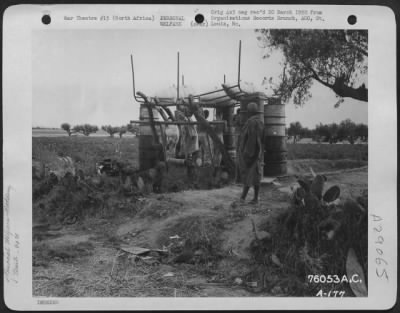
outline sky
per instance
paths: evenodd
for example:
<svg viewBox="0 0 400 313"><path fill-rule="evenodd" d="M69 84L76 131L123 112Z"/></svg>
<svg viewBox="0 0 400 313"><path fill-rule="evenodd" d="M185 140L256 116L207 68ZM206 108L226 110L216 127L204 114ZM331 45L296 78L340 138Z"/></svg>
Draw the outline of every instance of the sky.
<svg viewBox="0 0 400 313"><path fill-rule="evenodd" d="M109 124L117 126L126 124L131 120L138 119L140 105L132 97L132 76L130 58L131 53L134 58L136 89L150 96L175 96L174 86L177 78L177 52L180 52L180 67L187 89L196 94L207 92L221 87L225 73L227 82L237 82L238 44L242 39L241 81L245 90L265 92L268 96L272 89L267 85L262 85L263 77L277 79L282 70L282 55L278 52L263 60L263 50L259 45L254 30L197 30L57 30L35 31L33 38L33 60L32 64L33 86L33 127L58 127L66 121L72 125L84 123L94 124L99 126ZM286 103L286 123L300 121L303 126L313 128L320 123L337 123L349 117L357 123L368 124L368 112L367 103L348 98L337 108L333 108L337 100L333 91L315 82L311 90L312 98L301 107L296 107L292 102Z"/></svg>

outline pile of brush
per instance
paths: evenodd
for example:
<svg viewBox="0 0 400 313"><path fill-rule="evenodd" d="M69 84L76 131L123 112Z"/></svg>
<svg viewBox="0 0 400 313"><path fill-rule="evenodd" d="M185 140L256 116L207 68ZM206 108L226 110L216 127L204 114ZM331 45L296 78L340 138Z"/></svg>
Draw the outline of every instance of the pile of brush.
<svg viewBox="0 0 400 313"><path fill-rule="evenodd" d="M141 194L137 187L126 178L124 183L119 176L116 177L104 175L100 175L92 177L85 176L79 169L76 175L68 172L63 176L58 176L52 173L39 180L33 180L33 209L34 221L40 224L44 223L57 224L72 224L87 217L107 217L115 216L114 210L124 210L135 215L137 207L138 199Z"/></svg>
<svg viewBox="0 0 400 313"><path fill-rule="evenodd" d="M221 232L225 230L224 218L213 215L208 216L198 215L185 215L171 221L159 235L158 244L165 247L170 251L170 255L173 257L171 261L174 263L183 263L194 264L198 263L205 264L211 264L222 256L221 249L221 241L219 238Z"/></svg>
<svg viewBox="0 0 400 313"><path fill-rule="evenodd" d="M340 188L335 185L325 191L325 183L327 179L324 175L317 175L312 171L312 179L302 178L297 179L299 186L293 190L289 209L266 223L262 229L270 234L263 241L253 246L253 254L257 260L276 269L280 272L288 275L297 277L299 284L312 296L320 286L328 287L327 283L308 279L309 275L325 275L324 279L331 275L337 275L340 279L340 283L329 284L330 288L347 288L349 292L357 296L367 296L367 284L366 277L368 268L367 264L368 250L368 222L367 218L368 202L366 191L356 199L339 200ZM365 283L347 283L343 276L350 279L355 273Z"/></svg>

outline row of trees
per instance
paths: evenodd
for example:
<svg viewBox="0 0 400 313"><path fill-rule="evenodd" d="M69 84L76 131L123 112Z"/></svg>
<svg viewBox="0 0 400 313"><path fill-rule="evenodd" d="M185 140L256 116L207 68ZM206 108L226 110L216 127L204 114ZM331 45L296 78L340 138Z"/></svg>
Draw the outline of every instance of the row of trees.
<svg viewBox="0 0 400 313"><path fill-rule="evenodd" d="M287 135L294 138L295 143L297 139L304 138L312 138L317 141L321 141L335 143L338 141L347 140L351 143L354 143L355 139L359 138L365 142L368 138L368 126L362 123L358 124L354 123L351 119L346 119L339 123L323 124L316 125L315 129L311 129L302 126L300 122L292 122L287 130ZM105 125L101 126L101 129L106 132L112 137L116 134L118 134L120 138L127 132L137 135L139 131L139 126L136 124L127 124L127 125L116 127L109 125ZM73 127L68 123L64 123L60 126L70 136L75 133L81 133L86 136L88 136L93 133L96 133L99 129L96 125L84 124L80 125L76 125Z"/></svg>
<svg viewBox="0 0 400 313"><path fill-rule="evenodd" d="M99 129L97 125L84 124L76 125L72 127L69 123L63 123L60 128L67 132L69 136L75 133L80 133L86 136L88 136L93 133L96 133ZM101 129L106 132L112 137L117 133L121 139L125 133L129 132L136 135L139 131L139 126L135 124L128 124L118 127L114 127L110 125L105 125L101 126Z"/></svg>
<svg viewBox="0 0 400 313"><path fill-rule="evenodd" d="M366 141L368 138L368 126L362 123L358 124L354 123L351 119L346 119L339 123L323 124L316 125L315 129L311 129L302 126L300 122L292 122L287 130L288 136L294 137L294 144L298 138L312 138L317 141L321 141L325 142L336 143L337 141L348 140L352 145L356 139L359 138L363 141Z"/></svg>

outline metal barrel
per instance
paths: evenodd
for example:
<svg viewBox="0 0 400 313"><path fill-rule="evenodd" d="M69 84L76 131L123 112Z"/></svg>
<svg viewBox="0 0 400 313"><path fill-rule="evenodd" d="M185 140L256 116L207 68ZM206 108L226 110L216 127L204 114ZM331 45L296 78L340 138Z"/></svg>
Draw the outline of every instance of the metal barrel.
<svg viewBox="0 0 400 313"><path fill-rule="evenodd" d="M139 129L139 166L140 170L145 170L156 167L155 166L159 160L160 148L156 141L150 124L140 124ZM140 121L150 121L149 108L144 104L140 104ZM152 111L154 120L159 120L159 114L157 110L153 108ZM159 131L156 126L157 133L159 134Z"/></svg>
<svg viewBox="0 0 400 313"><path fill-rule="evenodd" d="M218 126L213 126L214 129L219 135L222 131L222 137L224 146L227 152L230 156L234 162L236 157L236 152L235 129L233 125L234 106L229 107L225 107L217 108L216 112L218 118L220 118L227 123L223 126L224 125Z"/></svg>
<svg viewBox="0 0 400 313"><path fill-rule="evenodd" d="M236 159L236 149L231 149L227 151L233 161L237 160Z"/></svg>
<svg viewBox="0 0 400 313"><path fill-rule="evenodd" d="M257 114L259 116L260 120L264 122L264 107L268 100L267 96L263 93L252 93L244 95L240 101L240 126L243 126L246 122L250 115L247 109L247 105L252 102L256 103L258 107Z"/></svg>
<svg viewBox="0 0 400 313"><path fill-rule="evenodd" d="M285 106L281 103L280 98L269 98L268 103L264 107L264 176L273 176L287 174L287 152L285 128L286 127L285 120Z"/></svg>
<svg viewBox="0 0 400 313"><path fill-rule="evenodd" d="M224 131L223 138L225 147L228 151L233 149L234 150L236 146L235 143L235 128L232 126L228 126Z"/></svg>

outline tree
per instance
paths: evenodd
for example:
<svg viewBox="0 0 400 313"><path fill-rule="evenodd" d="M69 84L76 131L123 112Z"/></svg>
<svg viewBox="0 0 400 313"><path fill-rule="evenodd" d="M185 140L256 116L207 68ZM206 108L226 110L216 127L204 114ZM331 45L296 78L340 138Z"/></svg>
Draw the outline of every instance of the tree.
<svg viewBox="0 0 400 313"><path fill-rule="evenodd" d="M109 137L114 137L114 134L119 133L120 130L119 127L113 127L110 125L105 125L101 127L102 129L103 130L109 134L111 136Z"/></svg>
<svg viewBox="0 0 400 313"><path fill-rule="evenodd" d="M318 137L319 137L319 141L321 140L325 142L326 141L328 141L328 137L330 137L329 130L329 129L328 125L325 125L321 123L318 125L316 125L315 132Z"/></svg>
<svg viewBox="0 0 400 313"><path fill-rule="evenodd" d="M346 119L339 124L338 135L338 139L341 140L348 139L351 144L354 144L355 135L356 125L351 119Z"/></svg>
<svg viewBox="0 0 400 313"><path fill-rule="evenodd" d="M364 84L360 84L360 76L365 75L367 71L368 45L368 34L366 30L324 30L292 29L257 29L258 39L263 45L267 52L264 57L268 57L270 52L277 49L283 53L283 72L281 76L281 82L274 90L276 94L281 96L284 102L288 101L293 95L294 104L301 105L311 96L310 90L312 83L316 81L333 90L340 99L335 106L336 107L342 102L344 97L348 97L363 101L368 101L368 90Z"/></svg>
<svg viewBox="0 0 400 313"><path fill-rule="evenodd" d="M301 133L303 128L300 122L297 121L295 122L290 123L288 130L288 135L294 137L294 143L296 143L296 139L298 135L299 137Z"/></svg>
<svg viewBox="0 0 400 313"><path fill-rule="evenodd" d="M123 126L119 127L119 135L121 139L124 133L125 134L127 132L127 128L126 126Z"/></svg>
<svg viewBox="0 0 400 313"><path fill-rule="evenodd" d="M62 129L68 133L68 136L71 136L72 133L71 126L69 123L65 123L61 124L61 129Z"/></svg>
<svg viewBox="0 0 400 313"><path fill-rule="evenodd" d="M73 131L82 133L83 134L86 136L88 136L92 133L96 133L98 131L98 127L96 125L84 124L82 125L78 125L74 126Z"/></svg>
<svg viewBox="0 0 400 313"><path fill-rule="evenodd" d="M302 127L300 131L300 137L303 138L309 138L313 137L313 131L306 127Z"/></svg>
<svg viewBox="0 0 400 313"><path fill-rule="evenodd" d="M135 135L139 134L139 125L137 124L127 124L127 131L130 132Z"/></svg>
<svg viewBox="0 0 400 313"><path fill-rule="evenodd" d="M324 138L324 142L335 143L337 142L338 132L339 128L338 124L334 123L328 124L323 124L321 123L315 127L315 133L319 138Z"/></svg>
<svg viewBox="0 0 400 313"><path fill-rule="evenodd" d="M362 124L357 124L355 128L355 136L360 138L361 140L366 141L368 138L368 126L364 124L360 123Z"/></svg>

